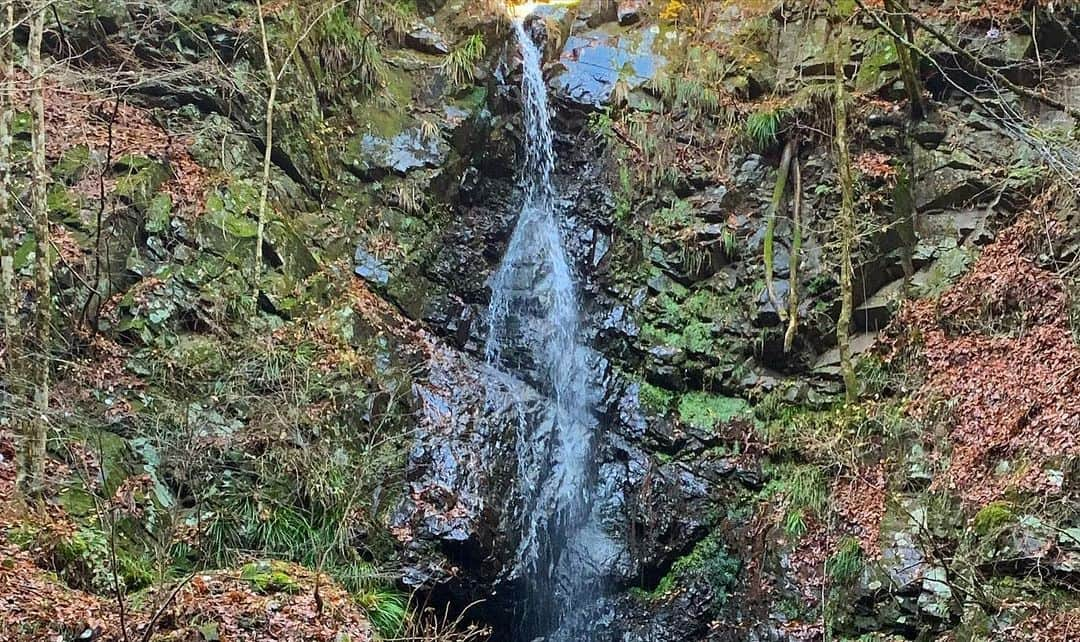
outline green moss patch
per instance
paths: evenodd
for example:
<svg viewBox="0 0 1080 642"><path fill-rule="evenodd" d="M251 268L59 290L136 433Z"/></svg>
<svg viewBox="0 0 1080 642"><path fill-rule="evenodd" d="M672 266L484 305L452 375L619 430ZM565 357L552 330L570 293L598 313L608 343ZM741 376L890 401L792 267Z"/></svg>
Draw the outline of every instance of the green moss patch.
<svg viewBox="0 0 1080 642"><path fill-rule="evenodd" d="M678 405L678 414L680 421L695 428L703 430L711 430L722 424L738 417L747 417L751 414L749 405L744 399L714 395L702 392L692 392L682 396Z"/></svg>
<svg viewBox="0 0 1080 642"><path fill-rule="evenodd" d="M300 589L299 583L288 573L289 565L282 562L276 561L258 561L244 565L241 569L240 577L252 584L256 591L263 594L276 593L297 593Z"/></svg>

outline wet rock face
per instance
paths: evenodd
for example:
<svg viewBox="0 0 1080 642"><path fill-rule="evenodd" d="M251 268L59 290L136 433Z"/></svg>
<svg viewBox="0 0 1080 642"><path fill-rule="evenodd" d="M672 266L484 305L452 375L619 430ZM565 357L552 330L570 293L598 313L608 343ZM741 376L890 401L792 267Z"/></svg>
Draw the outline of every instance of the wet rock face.
<svg viewBox="0 0 1080 642"><path fill-rule="evenodd" d="M586 106L599 106L608 102L617 82L623 82L627 91L642 87L653 78L666 63L661 46L664 42L658 27L629 31L620 30L616 25L607 24L595 29L573 33L564 46L560 60L561 70L557 70L550 82L555 89L569 99Z"/></svg>
<svg viewBox="0 0 1080 642"><path fill-rule="evenodd" d="M344 161L348 170L362 177L377 176L392 172L403 176L413 169L438 167L446 160L449 153L449 146L439 137L426 134L418 128L403 131L387 138L372 133L364 134L351 143Z"/></svg>
<svg viewBox="0 0 1080 642"><path fill-rule="evenodd" d="M538 394L522 382L500 375L476 360L445 347L437 347L426 365L427 370L413 390L416 407L416 434L406 467L407 492L393 519L392 530L405 547L407 564L403 580L410 586L431 588L455 579L458 591L469 594L471 585L482 584L489 588L509 575L514 547L514 464L511 445L516 441L520 417L542 424L551 419L539 416L548 411Z"/></svg>
<svg viewBox="0 0 1080 642"><path fill-rule="evenodd" d="M713 514L764 483L758 467L723 450L754 428L734 422L730 431L696 429L670 411L649 410L642 400L643 381L678 395L704 390L742 397L771 390L782 373L806 375L792 399L831 390L835 367L828 354L835 323L836 284L827 255L829 232L807 234L796 266L787 216L777 222L773 264L775 295L785 303L797 268L801 303L799 337L791 353L782 349L782 317L762 287L764 220L776 176L776 149L732 155L720 179L702 171L670 193L651 194L630 217L646 229L635 236L613 216L616 201L605 150L584 125L594 107L610 100L618 78L602 70L622 70L621 81L643 84L664 64L662 34L645 28L630 32L590 2L573 17L546 15L530 22L530 33L547 46L561 37L565 20L577 21L557 63L548 67L556 120L557 182L562 233L584 307L582 326L594 354L596 387L604 395L594 418L601 426L592 494L595 529L581 535L602 543L588 548L607 552L600 565L611 595L583 609L554 639L578 640L583 626L593 628L597 640L783 639L775 630L710 631L711 588L697 585L663 600L629 597L629 587L652 588L717 525ZM516 178L522 139L512 47L481 104L466 118L481 135L445 154L437 142L406 140L376 154L369 145L367 162L389 176L439 175L428 188L438 194L448 213L424 220L401 261L384 261L357 251L356 271L439 336L439 347L414 390L417 408L416 444L409 456L407 493L393 524L406 549L406 583L421 587L443 587L460 605L486 598L485 617L496 624L510 622L523 584L515 556L523 507L512 483L518 477L517 428L521 411L533 426L547 423L545 392L522 360L520 380L500 375L482 364L489 277L503 255L521 197ZM975 236L995 208L1008 206L1010 193L993 194L980 168L1007 165L1016 148L1002 144L963 109L949 108L948 118L927 121L915 129L916 208L955 245ZM884 620L941 623L952 617L946 597L933 590L936 572L921 556L907 525L899 524L886 537L879 585L866 585L859 597L857 630L882 630ZM894 310L887 287L902 274L896 235L880 234L859 248L856 278L858 349L865 349ZM812 24L808 44L789 26L777 47L782 77L826 72L828 65L816 29ZM805 186L825 186L835 181L829 147L808 145L800 152ZM807 230L829 230L837 205L836 195L806 188L803 216ZM888 114L872 120L868 149L886 149L908 134L903 118ZM886 60L854 81L868 91L886 91L896 69ZM1018 535L1014 545L1032 560L1053 561L1066 574L1075 554L1057 558ZM518 329L519 353L545 329L529 325L527 315ZM915 254L916 270L933 261L939 249L926 242ZM863 61L870 65L873 47L863 47Z"/></svg>
<svg viewBox="0 0 1080 642"><path fill-rule="evenodd" d="M417 417L415 441L407 466L408 493L397 511L392 528L406 548L405 581L411 585L448 591L460 603L486 598L485 617L495 622L510 621L522 583L515 556L523 508L514 485L520 463L514 448L523 411L526 425L541 426L550 421L543 391L534 388L527 364L521 364L525 381L500 374L482 364L487 280L500 259L512 225L518 197L512 176L465 170L454 222L435 232L425 258L402 269L357 252L357 272L394 298L395 283L418 279L427 284L418 313L447 344L437 350L414 389ZM584 548L607 551L599 563L612 591L657 580L678 556L686 554L707 531L711 506L719 499L717 483L739 474L736 467L715 458L698 462L662 461L651 451L658 444L672 452L704 452L709 440L677 433L666 419L648 416L640 407L637 384L611 369L606 355L595 354L595 387L604 394L595 419L603 426L597 450L597 470L592 492L595 529L581 535L599 543ZM611 299L602 266L611 260L613 198L603 176L604 168L583 129L587 115L570 107L558 111L556 142L559 163L556 172L564 240L578 278L586 315L584 326L591 343L603 332L633 333L626 305ZM516 329L524 343L542 329L525 324ZM610 631L623 630L622 616L610 616ZM513 119L506 118L500 131L515 136ZM577 555L578 548L570 545L564 555ZM501 160L509 166L517 160L512 155ZM604 341L607 350L621 343Z"/></svg>

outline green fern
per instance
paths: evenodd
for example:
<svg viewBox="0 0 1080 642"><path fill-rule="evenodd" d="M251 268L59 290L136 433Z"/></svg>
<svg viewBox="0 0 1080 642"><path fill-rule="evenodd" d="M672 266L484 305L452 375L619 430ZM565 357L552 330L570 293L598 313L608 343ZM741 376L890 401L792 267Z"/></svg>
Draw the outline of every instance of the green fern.
<svg viewBox="0 0 1080 642"><path fill-rule="evenodd" d="M370 92L385 85L388 71L379 46L378 40L372 37L363 39L356 65L356 73L362 87L365 91Z"/></svg>
<svg viewBox="0 0 1080 642"><path fill-rule="evenodd" d="M418 19L417 8L414 0L383 1L378 8L379 16L388 31L397 36L404 36Z"/></svg>
<svg viewBox="0 0 1080 642"><path fill-rule="evenodd" d="M484 56L486 52L486 46L480 34L473 34L464 40L462 44L449 53L442 63L441 67L448 80L453 84L459 86L472 81L475 77L475 66Z"/></svg>
<svg viewBox="0 0 1080 642"><path fill-rule="evenodd" d="M810 464L784 464L776 469L773 478L766 487L765 494L782 497L789 511L801 511L804 515L808 514L821 515L827 505L828 485L821 467Z"/></svg>
<svg viewBox="0 0 1080 642"><path fill-rule="evenodd" d="M724 229L721 236L721 242L723 253L728 260L734 260L738 258L738 240L734 232L729 229Z"/></svg>

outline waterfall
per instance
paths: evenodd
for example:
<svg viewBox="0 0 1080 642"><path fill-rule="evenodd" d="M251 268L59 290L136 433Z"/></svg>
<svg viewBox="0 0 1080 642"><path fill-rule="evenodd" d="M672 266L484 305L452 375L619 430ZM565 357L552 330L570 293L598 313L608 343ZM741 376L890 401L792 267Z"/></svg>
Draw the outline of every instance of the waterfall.
<svg viewBox="0 0 1080 642"><path fill-rule="evenodd" d="M526 587L517 630L519 639L529 640L558 626L572 606L597 595L600 582L589 555L581 552L582 541L596 541L591 534L589 495L595 419L588 353L580 337L580 313L573 273L561 238L553 173L556 160L541 53L529 36L521 19L513 22L523 64L521 93L525 134L525 160L520 172L522 205L503 260L492 279L485 357L494 368L525 372L550 402L543 425L532 425L523 408L519 409L516 451L521 520L518 566Z"/></svg>

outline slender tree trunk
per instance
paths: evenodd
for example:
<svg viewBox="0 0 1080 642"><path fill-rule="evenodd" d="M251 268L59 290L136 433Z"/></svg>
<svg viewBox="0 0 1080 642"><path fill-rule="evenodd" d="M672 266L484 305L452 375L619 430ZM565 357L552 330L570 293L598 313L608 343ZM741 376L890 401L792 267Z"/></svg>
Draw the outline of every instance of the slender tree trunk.
<svg viewBox="0 0 1080 642"><path fill-rule="evenodd" d="M783 204L795 143L794 136L785 144L778 169L778 174L768 212L763 247L765 274L765 282L768 298L782 321L786 318L785 308L781 305L775 291L773 280L774 237L776 217Z"/></svg>
<svg viewBox="0 0 1080 642"><path fill-rule="evenodd" d="M802 241L801 218L802 190L801 167L797 149L792 158L793 192L792 221L793 230L789 272L788 325L784 341L784 353L790 352L797 332L799 297L799 276L798 272Z"/></svg>
<svg viewBox="0 0 1080 642"><path fill-rule="evenodd" d="M32 360L33 413L26 423L20 446L17 486L26 497L39 497L43 490L49 399L49 351L51 320L51 279L49 227L46 191L48 176L45 159L44 70L41 60L41 44L44 27L45 3L38 1L32 7L28 45L29 72L31 77L30 107L31 115L31 158L32 164L31 187L31 209L35 238L35 269L33 341L37 353Z"/></svg>
<svg viewBox="0 0 1080 642"><path fill-rule="evenodd" d="M919 77L914 65L911 49L895 34L893 40L901 70L901 74L909 100L909 108L912 119L919 120L925 117L926 108L922 95L922 88ZM906 18L910 11L907 6L907 0L885 0L884 5L890 27L894 34L910 33L910 21Z"/></svg>
<svg viewBox="0 0 1080 642"><path fill-rule="evenodd" d="M273 137L273 115L275 106L278 81L270 53L261 0L257 0L256 4L257 8L262 50L267 77L270 84L265 116L265 145L262 171L260 196L258 208L254 274L254 284L256 298L258 294L262 268L263 254L263 242L265 229L268 198Z"/></svg>
<svg viewBox="0 0 1080 642"><path fill-rule="evenodd" d="M18 296L14 275L14 255L16 248L16 217L11 196L11 128L14 109L14 0L4 0L0 11L0 73L2 77L0 81L0 308L0 322L2 326L0 333L0 370L5 385L0 386L0 409L7 416L16 435L23 434L22 413L18 412L23 393L20 355L22 342L17 320Z"/></svg>
<svg viewBox="0 0 1080 642"><path fill-rule="evenodd" d="M838 24L834 37L835 131L835 142L837 150L837 171L840 184L841 204L838 223L841 249L840 270L841 309L836 332L842 373L848 402L854 401L857 395L857 386L850 348L850 329L853 307L852 262L851 257L854 234L854 182L847 138L847 113L844 71L844 53L846 49L846 34L843 24Z"/></svg>
<svg viewBox="0 0 1080 642"><path fill-rule="evenodd" d="M18 338L16 317L17 311L17 297L14 279L14 262L16 219L10 196L11 186L11 123L14 110L14 52L13 41L14 19L14 0L4 0L0 13L0 69L2 76L0 83L0 307L0 321L3 325L0 346L4 353L3 367L8 374L7 379L9 387L14 385L14 376L17 348L14 344ZM9 389L9 394L15 391Z"/></svg>

